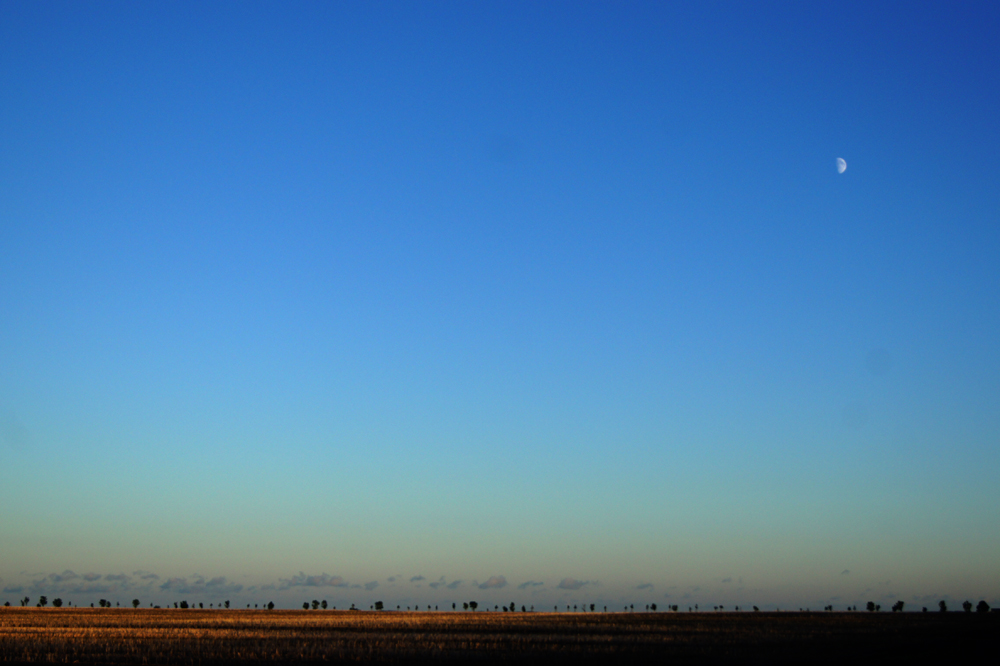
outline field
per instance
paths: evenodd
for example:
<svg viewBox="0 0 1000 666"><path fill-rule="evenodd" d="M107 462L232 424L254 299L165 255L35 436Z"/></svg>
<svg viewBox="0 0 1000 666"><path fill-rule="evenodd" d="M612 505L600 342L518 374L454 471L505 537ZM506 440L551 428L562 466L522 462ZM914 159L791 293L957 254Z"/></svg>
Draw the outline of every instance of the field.
<svg viewBox="0 0 1000 666"><path fill-rule="evenodd" d="M312 611L246 611L0 608L0 663L162 664L393 663L633 664L666 661L675 664L700 664L735 661L743 663L847 663L917 658L970 659L981 647L993 652L1000 623L1000 614L932 613L589 613L459 613Z"/></svg>

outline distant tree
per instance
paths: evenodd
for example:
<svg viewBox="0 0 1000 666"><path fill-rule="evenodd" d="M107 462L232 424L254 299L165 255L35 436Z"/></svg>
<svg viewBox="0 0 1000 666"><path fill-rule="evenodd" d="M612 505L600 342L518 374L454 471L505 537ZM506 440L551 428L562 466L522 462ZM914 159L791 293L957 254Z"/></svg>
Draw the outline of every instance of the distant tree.
<svg viewBox="0 0 1000 666"><path fill-rule="evenodd" d="M521 613L526 612L525 606L523 604L521 607Z"/></svg>
<svg viewBox="0 0 1000 666"><path fill-rule="evenodd" d="M990 605L984 600L982 600L977 604L976 609L977 613L988 613L990 610Z"/></svg>
<svg viewBox="0 0 1000 666"><path fill-rule="evenodd" d="M947 606L945 601L941 600L938 605L939 607L939 612L947 612Z"/></svg>
<svg viewBox="0 0 1000 666"><path fill-rule="evenodd" d="M376 601L375 604L375 610L379 611L383 611L384 605L382 601Z"/></svg>
<svg viewBox="0 0 1000 666"><path fill-rule="evenodd" d="M30 601L30 598L26 596L25 598L20 599L20 604L22 607L27 605Z"/></svg>
<svg viewBox="0 0 1000 666"><path fill-rule="evenodd" d="M902 612L904 607L904 603L902 600L898 600L891 608L892 612Z"/></svg>
<svg viewBox="0 0 1000 666"><path fill-rule="evenodd" d="M203 602L199 602L198 605L199 608L202 609L204 608Z"/></svg>
<svg viewBox="0 0 1000 666"><path fill-rule="evenodd" d="M478 607L478 603L475 601L470 601L469 603L469 607L474 613Z"/></svg>
<svg viewBox="0 0 1000 666"><path fill-rule="evenodd" d="M325 600L324 599L321 603L321 608L325 610L328 608L328 602Z"/></svg>
<svg viewBox="0 0 1000 666"><path fill-rule="evenodd" d="M133 599L132 604L134 609L137 609L140 604L140 601L137 599Z"/></svg>
<svg viewBox="0 0 1000 666"><path fill-rule="evenodd" d="M926 607L922 607L922 611L923 613L927 613L928 612L928 608Z"/></svg>
<svg viewBox="0 0 1000 666"><path fill-rule="evenodd" d="M6 607L10 607L11 605L9 601L5 601L4 606Z"/></svg>
<svg viewBox="0 0 1000 666"><path fill-rule="evenodd" d="M964 601L962 605L964 612L969 613L973 610L973 605L970 601L966 600L967 601Z"/></svg>
<svg viewBox="0 0 1000 666"><path fill-rule="evenodd" d="M590 611L593 612L595 611L595 604L590 604Z"/></svg>
<svg viewBox="0 0 1000 666"><path fill-rule="evenodd" d="M875 611L878 612L881 610L880 604L876 604L875 607Z"/></svg>
<svg viewBox="0 0 1000 666"><path fill-rule="evenodd" d="M759 612L759 608L757 606L753 606L753 611L758 612ZM676 608L675 609L676 611Z"/></svg>
<svg viewBox="0 0 1000 666"><path fill-rule="evenodd" d="M48 600L46 596L40 596L39 598L38 605L39 607L43 607L47 606L48 602Z"/></svg>
<svg viewBox="0 0 1000 666"><path fill-rule="evenodd" d="M516 607L514 603L515 602L511 602L509 607L510 607L511 612L512 612L516 611Z"/></svg>
<svg viewBox="0 0 1000 666"><path fill-rule="evenodd" d="M187 609L189 608L189 604L186 600L182 600L180 603L180 608L183 609Z"/></svg>
<svg viewBox="0 0 1000 666"><path fill-rule="evenodd" d="M650 608L653 612L657 611L657 606L654 602L653 604L650 604ZM591 607L591 610L593 610L593 604Z"/></svg>
<svg viewBox="0 0 1000 666"><path fill-rule="evenodd" d="M453 602L452 606L453 610L456 610L456 603Z"/></svg>
<svg viewBox="0 0 1000 666"><path fill-rule="evenodd" d="M267 609L269 610L273 610L274 606L274 605L273 601L269 601L267 605Z"/></svg>
<svg viewBox="0 0 1000 666"><path fill-rule="evenodd" d="M876 611L876 606L874 602L870 601L866 603L866 607L867 611L872 612Z"/></svg>
<svg viewBox="0 0 1000 666"><path fill-rule="evenodd" d="M63 603L62 599L60 598L54 598L52 602L53 607L58 608L62 607Z"/></svg>
<svg viewBox="0 0 1000 666"><path fill-rule="evenodd" d="M304 602L303 604L303 608L304 610L308 610L309 608L309 604L308 602Z"/></svg>
<svg viewBox="0 0 1000 666"><path fill-rule="evenodd" d="M313 611L319 608L320 604L321 603L317 600L313 600L311 603Z"/></svg>
<svg viewBox="0 0 1000 666"><path fill-rule="evenodd" d="M463 602L463 610L468 610L469 606L470 605L466 602Z"/></svg>
<svg viewBox="0 0 1000 666"><path fill-rule="evenodd" d="M224 603L224 607L227 609L231 608L230 607L230 601L228 600L227 599Z"/></svg>

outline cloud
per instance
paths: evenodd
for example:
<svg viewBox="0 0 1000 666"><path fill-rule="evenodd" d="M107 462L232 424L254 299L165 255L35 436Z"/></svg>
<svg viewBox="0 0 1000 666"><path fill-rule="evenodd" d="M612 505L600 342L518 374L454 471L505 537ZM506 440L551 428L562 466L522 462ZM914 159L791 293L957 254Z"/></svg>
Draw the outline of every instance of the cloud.
<svg viewBox="0 0 1000 666"><path fill-rule="evenodd" d="M453 590L456 589L462 584L462 580L455 580L445 586L448 588Z"/></svg>
<svg viewBox="0 0 1000 666"><path fill-rule="evenodd" d="M522 590L532 587L543 586L544 584L543 582L533 581L527 581L517 586L517 589Z"/></svg>
<svg viewBox="0 0 1000 666"><path fill-rule="evenodd" d="M368 591L371 591L375 589L379 585L378 581L371 581L364 584L364 588Z"/></svg>
<svg viewBox="0 0 1000 666"><path fill-rule="evenodd" d="M506 586L507 582L504 576L493 576L483 583L478 585L479 589L499 589Z"/></svg>
<svg viewBox="0 0 1000 666"><path fill-rule="evenodd" d="M99 574L86 574L81 576L70 570L66 570L61 573L41 574L41 578L32 580L28 587L28 591L35 594L57 595L80 594L104 594L129 590L131 586L127 576L118 576L112 575L107 577L108 583L97 583L103 576Z"/></svg>
<svg viewBox="0 0 1000 666"><path fill-rule="evenodd" d="M330 576L326 573L308 576L301 572L300 574L287 579L280 579L279 589L283 590L287 590L293 587L348 587L348 583L340 576Z"/></svg>
<svg viewBox="0 0 1000 666"><path fill-rule="evenodd" d="M207 580L201 576L194 576L190 579L177 577L168 579L158 587L162 591L180 594L189 594L222 595L238 593L243 590L243 585L229 582L225 577L217 577Z"/></svg>
<svg viewBox="0 0 1000 666"><path fill-rule="evenodd" d="M568 577L559 582L556 588L567 590L578 590L585 586L593 583L593 581L581 581Z"/></svg>
<svg viewBox="0 0 1000 666"><path fill-rule="evenodd" d="M432 589L436 589L441 586L445 585L445 579L443 576L436 581L428 584Z"/></svg>
<svg viewBox="0 0 1000 666"><path fill-rule="evenodd" d="M128 582L129 578L126 574L111 574L105 576L105 580L116 582Z"/></svg>
<svg viewBox="0 0 1000 666"><path fill-rule="evenodd" d="M650 589L650 590L654 589L654 585L651 583L644 583L639 585L634 589L639 590Z"/></svg>
<svg viewBox="0 0 1000 666"><path fill-rule="evenodd" d="M850 574L850 570L848 569L846 569L841 572L841 575L846 575Z"/></svg>
<svg viewBox="0 0 1000 666"><path fill-rule="evenodd" d="M24 587L20 585L15 586L9 586L2 589L3 593L10 594L20 594L24 592Z"/></svg>
<svg viewBox="0 0 1000 666"><path fill-rule="evenodd" d="M419 575L411 577L410 582L412 583L426 580L424 576L422 575Z"/></svg>
<svg viewBox="0 0 1000 666"><path fill-rule="evenodd" d="M160 578L157 574L141 570L133 571L133 575L138 577L141 580L157 580Z"/></svg>
<svg viewBox="0 0 1000 666"><path fill-rule="evenodd" d="M79 577L77 574L70 570L66 570L61 574L49 574L48 579L53 583L60 583L68 581L75 579Z"/></svg>
<svg viewBox="0 0 1000 666"><path fill-rule="evenodd" d="M395 582L397 577L396 576L392 576L388 578L387 577L387 581L391 583Z"/></svg>

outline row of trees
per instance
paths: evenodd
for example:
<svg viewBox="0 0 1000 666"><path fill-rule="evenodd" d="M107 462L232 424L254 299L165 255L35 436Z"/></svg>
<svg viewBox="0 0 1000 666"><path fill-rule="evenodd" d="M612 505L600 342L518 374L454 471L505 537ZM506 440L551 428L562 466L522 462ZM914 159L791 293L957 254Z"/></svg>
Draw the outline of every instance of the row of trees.
<svg viewBox="0 0 1000 666"><path fill-rule="evenodd" d="M315 600L303 603L303 610L329 609L328 602ZM588 612L588 605L572 605L566 604L566 612ZM974 609L979 613L988 613L991 609L986 600L980 600ZM476 601L462 602L463 611L475 611L480 607ZM183 600L172 604L175 609L195 608L195 605ZM866 611L877 612L881 610L881 605L869 600L866 605ZM899 599L891 608L892 612L902 612L906 603ZM40 596L35 607L46 607L49 603L47 596ZM970 613L973 609L973 603L967 600L962 603L963 612ZM518 610L515 602L502 607L502 612L514 612ZM101 598L97 604L102 608L112 608L112 602ZM384 602L378 601L369 608L378 611L384 610ZM948 612L946 601L941 600L938 604L939 612ZM56 598L51 601L53 607L58 608L63 606L62 598ZM30 598L26 596L18 601L22 607L30 605ZM646 611L656 612L659 607L655 603L646 605ZM535 608L521 605L520 612L534 612ZM230 609L230 600L218 604L218 608ZM677 604L665 606L667 610L677 612L679 608ZM139 599L132 599L132 605L136 610L140 605ZM272 601L263 606L268 610L273 610L275 605ZM634 605L628 605L623 608L627 612L634 611ZM589 604L589 612L596 612L596 604ZM714 611L724 611L725 606L713 606ZM696 604L687 611L698 611L700 607ZM824 606L824 611L833 611L833 605ZM847 606L848 611L857 611L857 606ZM495 605L493 611L501 611L501 606ZM196 607L204 609L204 603L198 603ZM752 606L753 611L759 611L758 606ZM452 602L452 609L457 610L456 604ZM358 610L353 603L350 610ZM558 613L559 607L554 605L554 611ZM928 607L923 607L922 612L928 612ZM734 610L741 611L740 607L735 605ZM4 604L5 608L11 605L9 601ZM607 612L607 606L603 606L603 612ZM426 610L431 611L432 607L428 605ZM414 610L420 610L419 606L414 606ZM402 610L397 604L396 611ZM150 604L154 608L161 607ZM253 608L259 608L256 603ZM331 608L336 611L336 605ZM411 610L408 605L405 610ZM434 605L433 610L439 610ZM115 607L120 605L117 601ZM91 602L90 607L95 607ZM208 605L213 608L213 604Z"/></svg>
<svg viewBox="0 0 1000 666"><path fill-rule="evenodd" d="M984 600L980 600L975 607L976 612L981 613L988 613L991 609L988 603ZM877 612L881 610L881 606L869 600L866 605L867 612ZM899 600L891 607L892 612L902 612L905 605L905 601ZM971 601L967 600L962 603L962 610L967 613L971 613L973 609L973 605ZM938 604L938 610L943 613L948 611L947 602L941 599ZM922 612L928 612L928 607L922 607ZM832 605L828 608L832 611ZM853 610L858 610L855 606ZM851 610L850 606L847 610Z"/></svg>

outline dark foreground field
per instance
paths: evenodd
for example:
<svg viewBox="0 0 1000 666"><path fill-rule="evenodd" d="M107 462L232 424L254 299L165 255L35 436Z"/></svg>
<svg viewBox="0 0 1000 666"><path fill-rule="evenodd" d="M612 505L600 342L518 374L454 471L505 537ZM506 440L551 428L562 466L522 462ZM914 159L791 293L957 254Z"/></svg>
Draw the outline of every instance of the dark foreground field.
<svg viewBox="0 0 1000 666"><path fill-rule="evenodd" d="M674 664L738 663L851 663L905 659L959 659L995 652L1000 617L996 614L934 613L636 613L632 614L506 613L414 613L322 611L241 611L0 608L0 663L160 664L253 664L343 662L407 664L430 663L631 664L667 661Z"/></svg>

